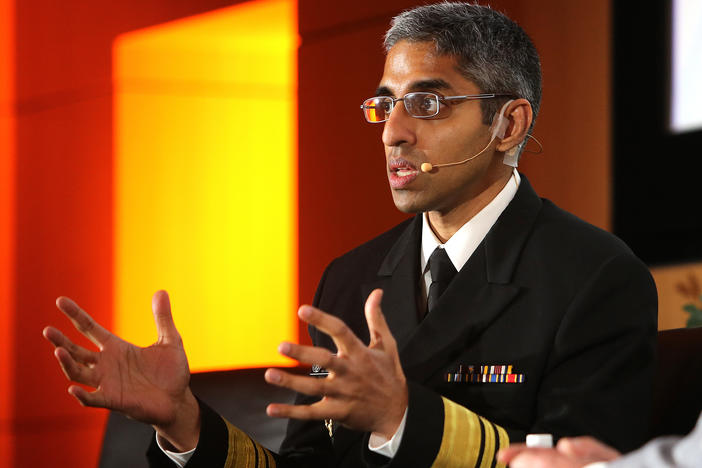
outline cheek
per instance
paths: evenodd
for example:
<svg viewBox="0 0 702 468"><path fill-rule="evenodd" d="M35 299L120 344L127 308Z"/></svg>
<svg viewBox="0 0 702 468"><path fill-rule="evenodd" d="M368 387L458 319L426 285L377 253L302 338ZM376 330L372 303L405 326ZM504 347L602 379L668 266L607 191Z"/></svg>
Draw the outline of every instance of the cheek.
<svg viewBox="0 0 702 468"><path fill-rule="evenodd" d="M459 129L453 127L447 128L436 128L426 132L421 141L421 147L424 151L429 161L433 163L441 163L457 161L461 160L468 156L464 156L467 152L466 142Z"/></svg>
<svg viewBox="0 0 702 468"><path fill-rule="evenodd" d="M449 158L453 161L460 161L475 156L485 149L490 144L490 136L488 131L480 127L474 131L467 133L464 127L456 125L451 128L447 134L443 135L441 145L437 146L445 156L444 157ZM483 159L480 155L477 159Z"/></svg>

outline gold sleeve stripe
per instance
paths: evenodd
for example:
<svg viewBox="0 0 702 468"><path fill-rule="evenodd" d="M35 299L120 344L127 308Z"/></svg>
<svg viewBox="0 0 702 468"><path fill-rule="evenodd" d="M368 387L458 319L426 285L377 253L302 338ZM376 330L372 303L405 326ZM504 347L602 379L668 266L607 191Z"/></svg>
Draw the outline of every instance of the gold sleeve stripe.
<svg viewBox="0 0 702 468"><path fill-rule="evenodd" d="M495 433L491 423L482 417L478 417L484 428L484 433L482 459L481 458L480 468L491 468L495 453Z"/></svg>
<svg viewBox="0 0 702 468"><path fill-rule="evenodd" d="M498 445L498 451L509 446L509 438L505 430L501 426L495 424L493 425L497 430L499 447ZM505 468L505 464L498 463L495 460L495 466L498 468Z"/></svg>
<svg viewBox="0 0 702 468"><path fill-rule="evenodd" d="M227 426L229 437L229 442L227 458L223 468L275 468L276 464L272 455L269 451L249 437L248 435L225 420Z"/></svg>
<svg viewBox="0 0 702 468"><path fill-rule="evenodd" d="M442 468L465 467L488 468L496 466L504 468L502 464L496 464L495 456L498 450L509 445L509 439L504 429L479 416L471 411L445 398L442 398L444 406L444 426L442 440L437 456L431 468Z"/></svg>
<svg viewBox="0 0 702 468"><path fill-rule="evenodd" d="M497 463L496 455L499 450L509 445L509 439L505 430L499 426L480 416L481 423L483 424L485 432L484 447L483 458L481 462L481 467L490 468L504 468L504 465Z"/></svg>
<svg viewBox="0 0 702 468"><path fill-rule="evenodd" d="M264 451L266 459L266 468L275 468L276 466L275 461L270 451L262 447L263 452Z"/></svg>

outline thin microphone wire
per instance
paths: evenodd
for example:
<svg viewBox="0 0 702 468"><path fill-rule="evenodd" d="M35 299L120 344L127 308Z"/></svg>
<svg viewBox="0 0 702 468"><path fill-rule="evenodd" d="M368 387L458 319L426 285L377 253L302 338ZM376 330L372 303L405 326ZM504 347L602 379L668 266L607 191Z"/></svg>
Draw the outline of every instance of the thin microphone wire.
<svg viewBox="0 0 702 468"><path fill-rule="evenodd" d="M428 162L422 163L421 168L422 172L431 172L435 168L444 167L448 167L463 164L472 160L479 156L487 150L495 139L494 135L485 148L478 153L468 158L461 161L448 163L436 164L432 164ZM527 134L527 139L533 140L539 147L538 151L529 150L525 148L523 152L528 152L534 154L543 154L543 145L537 138L530 134Z"/></svg>
<svg viewBox="0 0 702 468"><path fill-rule="evenodd" d="M433 165L433 167L445 167L457 165L462 164L466 162L468 162L484 153L490 146L494 140L494 138L490 140L490 141L486 147L478 153L462 161L449 163L437 164Z"/></svg>
<svg viewBox="0 0 702 468"><path fill-rule="evenodd" d="M535 151L524 148L524 152L528 152L534 154L542 154L544 149L542 144L537 138L530 134L527 134L527 139L531 139L532 140L537 144L539 148L538 151Z"/></svg>
<svg viewBox="0 0 702 468"><path fill-rule="evenodd" d="M478 153L468 158L461 161L448 163L437 164L433 164L426 162L421 164L420 168L424 173L429 172L435 168L442 167L446 167L458 165L463 164L472 160L484 153L490 146L495 139L495 136L493 136L484 149ZM429 166L429 168L426 167Z"/></svg>

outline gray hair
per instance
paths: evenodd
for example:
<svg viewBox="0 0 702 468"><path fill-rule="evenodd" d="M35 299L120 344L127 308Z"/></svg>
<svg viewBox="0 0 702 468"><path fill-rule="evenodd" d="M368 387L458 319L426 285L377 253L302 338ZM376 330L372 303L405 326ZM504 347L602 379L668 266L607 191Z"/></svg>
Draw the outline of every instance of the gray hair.
<svg viewBox="0 0 702 468"><path fill-rule="evenodd" d="M504 93L527 99L532 107L535 121L539 109L541 97L541 70L539 56L530 38L520 26L503 14L488 7L468 3L444 2L418 7L404 12L394 18L386 34L384 44L387 53L400 40L416 42L433 41L439 53L455 56L458 62L459 70L465 77L477 85L482 93ZM498 112L506 99L489 99L481 101L483 123L490 124L494 115Z"/></svg>

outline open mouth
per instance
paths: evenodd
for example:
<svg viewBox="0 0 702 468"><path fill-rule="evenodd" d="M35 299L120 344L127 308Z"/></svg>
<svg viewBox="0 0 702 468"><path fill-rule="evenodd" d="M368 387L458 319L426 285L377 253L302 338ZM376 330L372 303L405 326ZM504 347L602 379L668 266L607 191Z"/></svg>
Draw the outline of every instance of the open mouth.
<svg viewBox="0 0 702 468"><path fill-rule="evenodd" d="M416 170L409 168L398 168L393 171L397 176L402 177L408 176L416 172Z"/></svg>
<svg viewBox="0 0 702 468"><path fill-rule="evenodd" d="M419 170L410 162L401 158L391 159L388 162L389 179L392 188L400 188L408 184L414 180L419 173Z"/></svg>
<svg viewBox="0 0 702 468"><path fill-rule="evenodd" d="M417 172L417 168L413 164L408 161L401 158L391 159L388 164L389 170L391 173L395 173L398 177L403 177L411 174Z"/></svg>

